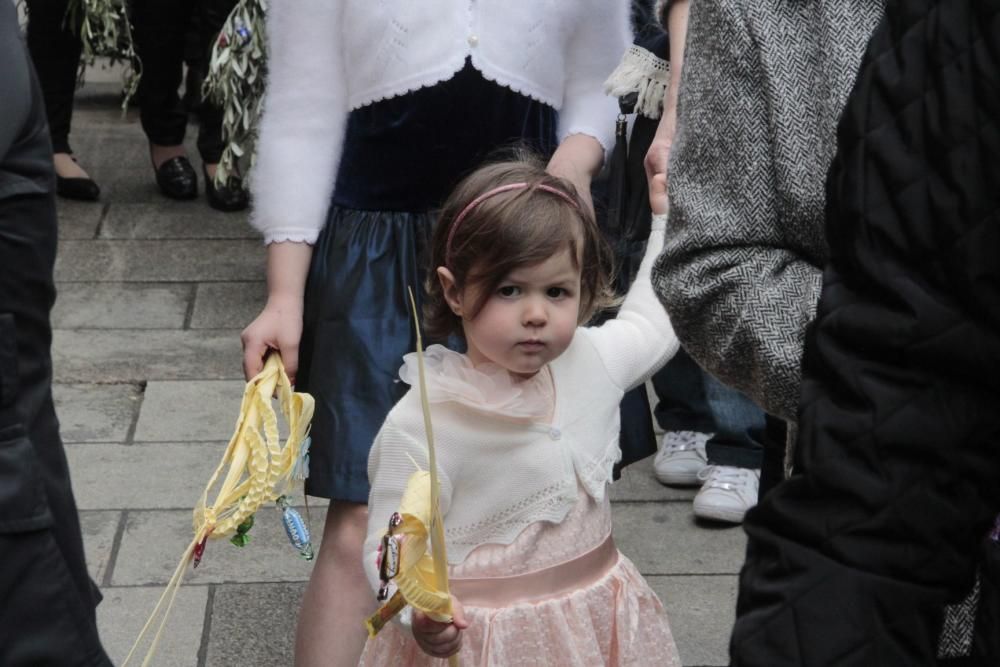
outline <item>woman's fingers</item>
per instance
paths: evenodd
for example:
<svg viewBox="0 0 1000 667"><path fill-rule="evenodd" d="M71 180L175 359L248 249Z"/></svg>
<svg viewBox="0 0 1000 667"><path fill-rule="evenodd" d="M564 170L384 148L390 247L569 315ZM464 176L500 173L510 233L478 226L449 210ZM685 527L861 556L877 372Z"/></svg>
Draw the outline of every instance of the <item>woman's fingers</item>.
<svg viewBox="0 0 1000 667"><path fill-rule="evenodd" d="M243 348L243 372L247 381L259 374L263 368L263 363L264 357L268 349L262 338L255 336L249 326L241 335L241 340Z"/></svg>
<svg viewBox="0 0 1000 667"><path fill-rule="evenodd" d="M243 347L243 368L247 381L258 374L263 368L265 358L270 350L277 350L290 380L294 384L297 372L302 325L300 317L292 317L282 312L266 308L241 334L241 340Z"/></svg>

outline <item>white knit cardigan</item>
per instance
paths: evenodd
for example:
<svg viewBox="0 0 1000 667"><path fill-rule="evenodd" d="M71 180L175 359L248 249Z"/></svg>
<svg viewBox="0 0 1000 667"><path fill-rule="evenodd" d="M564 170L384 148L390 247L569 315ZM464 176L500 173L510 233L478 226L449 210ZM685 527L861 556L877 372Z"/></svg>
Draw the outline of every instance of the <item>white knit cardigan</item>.
<svg viewBox="0 0 1000 667"><path fill-rule="evenodd" d="M454 401L431 404L441 490L440 495L449 562L457 565L477 546L488 543L509 545L526 526L539 521L561 522L576 503L580 486L597 501L603 499L615 463L619 458L619 404L625 391L643 382L675 354L679 345L668 316L653 293L649 278L652 261L662 249L664 217L657 216L640 272L616 318L599 327L577 329L570 347L550 364L555 392L555 408L552 423L517 421L482 412ZM368 469L370 485L368 532L364 550L364 565L373 589L378 587L376 555L390 515L397 510L414 461L424 469L428 467L419 391L412 388L390 412L371 450Z"/></svg>
<svg viewBox="0 0 1000 667"><path fill-rule="evenodd" d="M627 2L613 0L272 0L268 10L269 71L253 178L252 224L271 242L284 240L314 242L324 224L340 159L348 111L449 79L463 67L467 58L486 77L559 110L558 138L579 132L597 138L607 150L611 143L617 105L602 94L602 84L631 42ZM459 102L453 113L462 114Z"/></svg>

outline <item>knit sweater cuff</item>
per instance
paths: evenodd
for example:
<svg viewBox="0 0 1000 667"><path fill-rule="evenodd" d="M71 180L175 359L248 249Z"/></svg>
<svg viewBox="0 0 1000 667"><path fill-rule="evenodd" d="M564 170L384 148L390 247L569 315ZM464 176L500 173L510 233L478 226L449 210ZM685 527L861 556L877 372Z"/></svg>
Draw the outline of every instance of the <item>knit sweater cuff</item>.
<svg viewBox="0 0 1000 667"><path fill-rule="evenodd" d="M264 240L265 246L273 243L288 242L303 243L314 245L319 234L320 230L310 228L296 227L271 227L266 229L264 236Z"/></svg>

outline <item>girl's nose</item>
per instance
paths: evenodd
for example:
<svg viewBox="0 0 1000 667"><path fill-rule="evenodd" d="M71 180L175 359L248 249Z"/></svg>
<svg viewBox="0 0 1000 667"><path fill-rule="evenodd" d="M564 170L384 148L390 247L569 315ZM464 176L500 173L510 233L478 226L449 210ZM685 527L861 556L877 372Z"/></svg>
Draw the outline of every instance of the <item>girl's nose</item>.
<svg viewBox="0 0 1000 667"><path fill-rule="evenodd" d="M538 327L544 325L547 321L547 312L543 300L539 299L528 299L525 304L525 308L523 312L522 318L524 326Z"/></svg>

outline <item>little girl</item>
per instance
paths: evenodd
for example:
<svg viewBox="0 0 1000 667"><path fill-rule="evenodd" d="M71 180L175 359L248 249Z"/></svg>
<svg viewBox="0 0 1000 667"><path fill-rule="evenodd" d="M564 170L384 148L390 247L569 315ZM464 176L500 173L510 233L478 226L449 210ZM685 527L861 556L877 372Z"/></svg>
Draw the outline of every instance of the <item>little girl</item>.
<svg viewBox="0 0 1000 667"><path fill-rule="evenodd" d="M445 204L434 235L425 327L431 335L462 334L469 350L464 355L436 345L426 351L427 391L432 410L455 619L449 624L436 623L419 612L390 625L366 645L362 665L430 665L459 650L465 665L680 665L663 606L631 562L617 551L611 536L611 509L606 490L619 454L619 403L624 392L644 381L678 350L677 338L649 283L650 265L661 249L667 204L663 176L651 196L654 219L645 259L616 319L594 329L579 326L610 301L605 245L590 212L568 182L548 175L540 166L521 161L487 165L465 179ZM411 389L389 414L373 445L368 466L371 490L364 566L373 588L378 589L378 546L416 462L426 470L427 460L419 390ZM417 383L416 355L408 354L399 376L412 387Z"/></svg>

